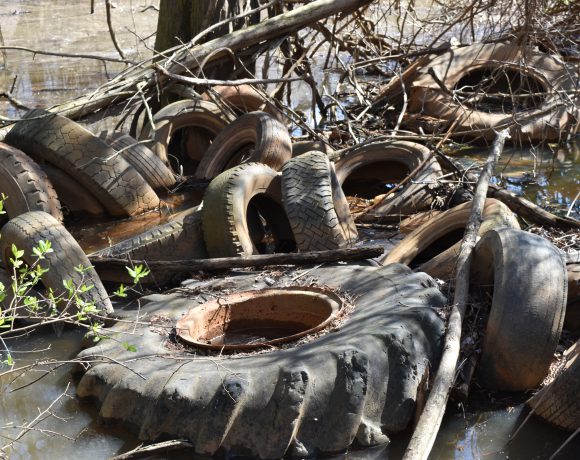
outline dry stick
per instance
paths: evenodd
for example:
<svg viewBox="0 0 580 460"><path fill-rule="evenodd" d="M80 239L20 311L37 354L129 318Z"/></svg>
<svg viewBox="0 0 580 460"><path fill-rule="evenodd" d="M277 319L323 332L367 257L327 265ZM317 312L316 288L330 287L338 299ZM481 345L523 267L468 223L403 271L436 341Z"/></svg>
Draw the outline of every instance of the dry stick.
<svg viewBox="0 0 580 460"><path fill-rule="evenodd" d="M153 444L142 446L144 445L139 446L136 448L123 454L112 457L108 460L126 460L140 458L162 453L178 449L191 448L194 446L190 442L183 440L171 440Z"/></svg>
<svg viewBox="0 0 580 460"><path fill-rule="evenodd" d="M112 24L111 13L111 4L110 0L105 0L106 10L106 14L108 27L112 42L120 56L124 61L126 58L116 39L116 38Z"/></svg>
<svg viewBox="0 0 580 460"><path fill-rule="evenodd" d="M62 57L68 57L72 58L100 60L101 61L123 63L128 64L132 64L132 62L125 59L113 58L102 56L87 54L70 53L56 52L41 50L18 46L0 46L0 50L11 50L24 51L29 52L35 55L42 55Z"/></svg>
<svg viewBox="0 0 580 460"><path fill-rule="evenodd" d="M363 247L296 253L291 253L256 255L207 259L180 260L170 261L154 261L132 260L121 258L90 258L92 264L97 269L108 267L124 267L130 264L136 265L140 264L145 265L153 271L160 270L173 272L206 271L224 270L234 268L257 267L276 265L305 265L318 263L366 259L380 256L384 251L383 246L367 246Z"/></svg>
<svg viewBox="0 0 580 460"><path fill-rule="evenodd" d="M454 382L460 350L460 343L462 324L469 292L469 278L472 252L474 247L482 218L482 212L486 197L489 180L493 173L494 167L501 154L505 141L508 136L508 131L504 130L497 134L486 164L479 178L472 204L471 214L465 230L457 263L454 301L448 321L443 353L431 392L403 458L405 460L427 459L436 438L445 410L450 390Z"/></svg>

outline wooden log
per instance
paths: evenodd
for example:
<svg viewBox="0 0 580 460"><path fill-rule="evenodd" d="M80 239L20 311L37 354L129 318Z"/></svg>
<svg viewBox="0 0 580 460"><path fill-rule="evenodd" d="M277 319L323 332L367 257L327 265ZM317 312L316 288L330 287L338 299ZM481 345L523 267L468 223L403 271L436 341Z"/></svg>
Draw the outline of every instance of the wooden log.
<svg viewBox="0 0 580 460"><path fill-rule="evenodd" d="M497 135L485 166L479 178L474 196L470 217L465 230L457 263L457 274L456 278L454 300L448 322L442 357L427 402L404 455L403 460L426 460L433 445L444 415L451 387L453 386L460 349L462 325L468 299L471 261L472 254L482 218L482 213L488 186L495 165L501 154L506 139L509 135L507 130L503 130Z"/></svg>
<svg viewBox="0 0 580 460"><path fill-rule="evenodd" d="M563 217L557 216L545 210L539 206L522 197L520 197L504 189L502 189L494 185L490 185L486 196L500 200L510 208L513 212L522 217L528 219L536 224L564 229L580 228L580 221L567 217Z"/></svg>
<svg viewBox="0 0 580 460"><path fill-rule="evenodd" d="M247 28L230 33L199 45L185 45L167 59L157 61L157 65L163 66L169 73L182 74L190 70L198 69L202 62L206 64L221 58L229 52L236 52L261 42L274 39L299 30L322 19L341 13L351 12L371 2L373 0L317 0ZM137 93L152 90L163 84L166 78L158 73L152 65L142 63L122 73L90 94L75 99L69 102L53 106L49 110L75 120L104 108L114 103L122 102ZM4 139L7 129L3 128L0 132L0 140Z"/></svg>
<svg viewBox="0 0 580 460"><path fill-rule="evenodd" d="M279 265L301 265L318 264L328 262L349 261L373 258L381 255L384 251L383 246L368 246L362 247L338 249L334 250L276 254L255 255L207 259L164 261L130 260L121 258L89 258L96 270L133 266L141 264L147 267L153 272L157 271L170 272L216 271L236 268L259 267Z"/></svg>

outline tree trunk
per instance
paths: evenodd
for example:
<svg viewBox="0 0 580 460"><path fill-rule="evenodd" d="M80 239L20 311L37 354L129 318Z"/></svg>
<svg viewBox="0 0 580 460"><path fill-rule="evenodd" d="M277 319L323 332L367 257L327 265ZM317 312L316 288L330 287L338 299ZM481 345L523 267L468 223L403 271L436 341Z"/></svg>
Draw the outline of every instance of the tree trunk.
<svg viewBox="0 0 580 460"><path fill-rule="evenodd" d="M183 43L187 43L202 30L203 22L216 2L213 0L161 0L158 20L155 46L155 50L160 52Z"/></svg>

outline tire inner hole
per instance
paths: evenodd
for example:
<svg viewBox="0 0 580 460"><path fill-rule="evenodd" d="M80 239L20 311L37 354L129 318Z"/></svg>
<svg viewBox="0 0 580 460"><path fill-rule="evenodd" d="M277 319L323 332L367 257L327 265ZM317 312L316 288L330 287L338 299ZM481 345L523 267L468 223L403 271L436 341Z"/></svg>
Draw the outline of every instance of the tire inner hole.
<svg viewBox="0 0 580 460"><path fill-rule="evenodd" d="M450 231L430 244L422 251L410 262L409 266L414 269L446 250L462 239L465 230L463 227Z"/></svg>
<svg viewBox="0 0 580 460"><path fill-rule="evenodd" d="M404 179L410 172L409 168L403 164L391 161L376 162L359 167L349 174L342 186L345 196L355 196L367 199L371 199L378 195L386 193Z"/></svg>
<svg viewBox="0 0 580 460"><path fill-rule="evenodd" d="M285 252L296 252L296 243L286 214L281 206L265 194L258 194L249 201L246 212L246 219L251 240L260 254L267 254Z"/></svg>
<svg viewBox="0 0 580 460"><path fill-rule="evenodd" d="M544 84L538 79L517 70L507 68L481 68L470 72L463 76L454 87L455 94L462 103L478 111L489 113L502 113L521 112L537 108L544 103L546 97Z"/></svg>

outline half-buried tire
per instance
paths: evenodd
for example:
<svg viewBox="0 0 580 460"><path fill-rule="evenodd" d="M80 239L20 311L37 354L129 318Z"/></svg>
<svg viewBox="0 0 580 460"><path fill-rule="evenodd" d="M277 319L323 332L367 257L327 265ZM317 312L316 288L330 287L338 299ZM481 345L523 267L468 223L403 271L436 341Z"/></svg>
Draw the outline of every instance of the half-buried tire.
<svg viewBox="0 0 580 460"><path fill-rule="evenodd" d="M41 211L34 211L19 215L3 226L0 232L0 254L5 268L10 271L9 261L12 256L12 244L24 252L23 261L31 266L36 260L32 250L41 241L50 241L52 248L52 252L46 254L40 265L49 270L41 276L41 281L46 289L52 289L55 295L63 297L57 306L61 310L66 309L73 316L76 312L75 300L71 300L69 305L67 299L69 298L63 285L64 281L71 280L75 290L74 294L85 303L93 303L102 315L112 314L113 310L110 300L98 276L87 257L77 242L64 227L61 223L49 214ZM85 291L82 286L92 287ZM83 266L83 270L79 271L79 266Z"/></svg>
<svg viewBox="0 0 580 460"><path fill-rule="evenodd" d="M502 228L488 231L475 246L471 274L473 282L481 286L493 287L492 302L486 329L478 371L478 379L487 388L509 391L522 391L538 387L547 374L560 337L566 308L567 282L565 263L561 252L547 240L539 236L521 230Z"/></svg>
<svg viewBox="0 0 580 460"><path fill-rule="evenodd" d="M282 173L282 192L284 200L284 204L299 250L304 251L310 251L336 249L353 245L358 236L355 224L350 214L348 203L335 174L333 165L324 153L317 151L312 151L291 159L284 166Z"/></svg>
<svg viewBox="0 0 580 460"><path fill-rule="evenodd" d="M0 199L3 193L6 198L3 203L6 214L0 216L0 227L10 218L29 211L45 211L60 221L64 220L60 203L53 185L45 173L37 163L21 151L15 148L0 142Z"/></svg>
<svg viewBox="0 0 580 460"><path fill-rule="evenodd" d="M137 430L142 441L183 438L191 442L196 454L275 458L305 458L343 451L354 442L363 447L386 443L389 435L405 429L413 419L419 385L428 368L432 374L439 362L445 323L436 314L446 301L427 274L414 273L400 264L381 268L348 266L322 267L315 272L317 282L356 300L351 315L339 326L283 348L272 348L259 354L229 355L218 350L208 356L195 347L187 351L167 345L170 328L182 315L215 294L218 302L223 296L223 279L195 284L191 291L142 299L140 310L142 314L162 315L170 320L158 328L153 324L116 324L115 331L122 330L117 339L134 345L136 352L130 352L110 341L104 341L80 353L79 360L90 363L90 368L77 369L83 374L77 388L78 397L97 402L100 418L107 421L122 421ZM242 274L228 279L234 291L250 289L256 281L255 274ZM279 278L280 286L290 282L294 273ZM108 356L108 361L94 360L98 356ZM123 365L130 358L132 366Z"/></svg>
<svg viewBox="0 0 580 460"><path fill-rule="evenodd" d="M204 195L202 212L203 232L208 252L211 257L223 257L278 252L292 252L295 248L295 242L289 222L283 207L280 186L280 175L268 166L258 163L246 163L225 171L212 180Z"/></svg>
<svg viewBox="0 0 580 460"><path fill-rule="evenodd" d="M36 109L28 112L22 120L16 123L6 136L6 142L20 149L38 162L48 162L59 168L83 184L103 205L111 216L129 216L156 208L159 204L159 199L153 190L136 170L120 155L100 139L79 124L62 116L44 110Z"/></svg>

